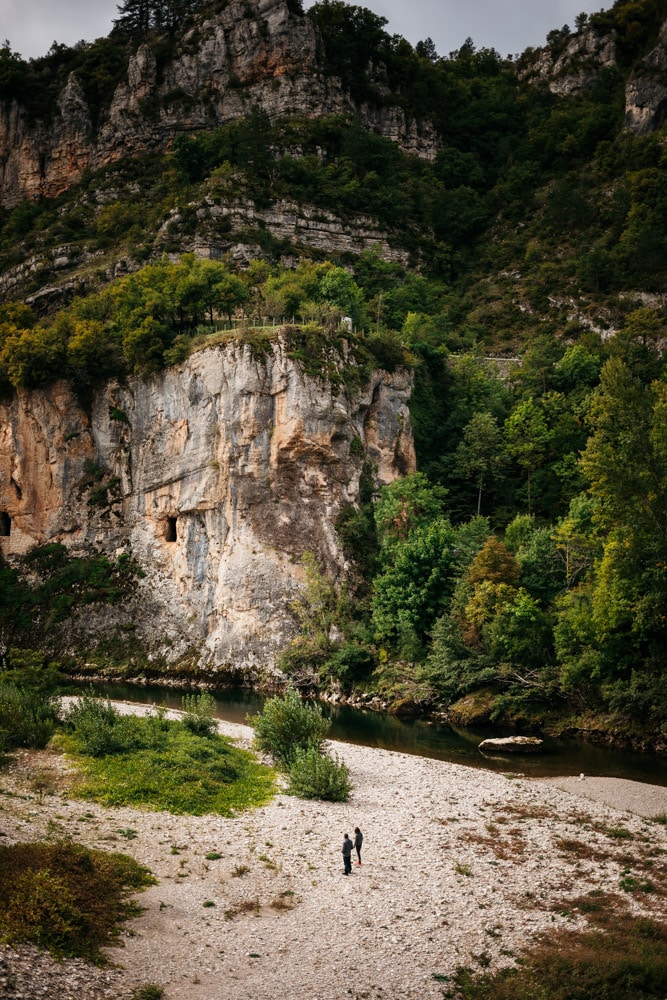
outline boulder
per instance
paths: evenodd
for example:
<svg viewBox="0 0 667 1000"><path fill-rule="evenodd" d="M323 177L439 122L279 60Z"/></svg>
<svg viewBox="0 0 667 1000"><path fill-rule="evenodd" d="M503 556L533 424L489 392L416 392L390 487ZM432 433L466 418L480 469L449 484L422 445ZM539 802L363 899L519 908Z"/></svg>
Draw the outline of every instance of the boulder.
<svg viewBox="0 0 667 1000"><path fill-rule="evenodd" d="M514 736L505 738L497 738L485 739L479 744L478 749L484 753L535 753L540 752L543 748L543 740L535 737L519 736Z"/></svg>

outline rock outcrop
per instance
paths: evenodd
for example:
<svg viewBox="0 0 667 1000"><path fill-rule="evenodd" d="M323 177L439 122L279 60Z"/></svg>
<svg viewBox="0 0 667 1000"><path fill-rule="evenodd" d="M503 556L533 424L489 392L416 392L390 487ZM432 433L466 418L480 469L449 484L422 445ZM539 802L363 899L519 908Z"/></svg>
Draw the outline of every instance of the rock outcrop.
<svg viewBox="0 0 667 1000"><path fill-rule="evenodd" d="M491 738L483 740L479 745L478 749L483 753L492 754L497 754L510 753L514 754L521 753L537 753L542 751L543 747L543 740L537 737L515 736L503 738Z"/></svg>
<svg viewBox="0 0 667 1000"><path fill-rule="evenodd" d="M595 83L603 69L619 69L616 35L614 31L599 35L593 27L588 26L568 38L564 45L555 51L549 47L542 49L521 76L530 82L546 84L552 92L561 96L576 95L590 89ZM625 92L625 128L637 135L647 134L659 128L667 117L667 21L662 26L657 45L635 66L626 83Z"/></svg>
<svg viewBox="0 0 667 1000"><path fill-rule="evenodd" d="M652 131L661 126L667 118L667 20L662 27L658 44L636 67L626 86L626 108L625 127L637 135L642 135Z"/></svg>
<svg viewBox="0 0 667 1000"><path fill-rule="evenodd" d="M173 662L187 655L211 670L267 665L295 631L290 606L302 578L301 556L309 550L334 577L346 571L333 523L343 504L358 501L360 476L365 459L376 469L378 483L386 483L416 467L408 411L411 379L408 373L374 373L365 389L350 392L304 375L278 341L266 355L254 354L247 344L210 348L146 381L133 378L122 384L111 382L96 394L89 412L84 411L64 382L42 392L22 392L0 408L0 520L2 552L11 560L38 543L61 541L73 555L95 552L132 555L146 575L128 606L68 622L67 634L74 645L116 630L131 630L148 650Z"/></svg>
<svg viewBox="0 0 667 1000"><path fill-rule="evenodd" d="M365 124L398 143L404 150L432 159L437 151L437 138L430 122L417 123L397 103L355 105L339 79L321 73L318 32L311 20L291 14L284 0L258 0L251 8L241 0L233 0L226 7L185 34L178 44L174 58L160 69L153 51L144 43L130 59L126 81L120 84L99 127L94 128L84 95L75 76L71 76L51 121L30 123L18 103L0 106L0 206L12 207L25 197L56 196L79 182L86 168L95 170L126 157L166 150L177 135L207 130L245 115L257 105L273 118L293 114L307 117L352 113L359 114Z"/></svg>
<svg viewBox="0 0 667 1000"><path fill-rule="evenodd" d="M555 52L551 47L542 48L524 76L534 83L542 82L546 84L551 92L561 96L568 96L590 89L602 69L617 66L616 39L614 32L600 36L594 29L589 27L569 37L563 47Z"/></svg>

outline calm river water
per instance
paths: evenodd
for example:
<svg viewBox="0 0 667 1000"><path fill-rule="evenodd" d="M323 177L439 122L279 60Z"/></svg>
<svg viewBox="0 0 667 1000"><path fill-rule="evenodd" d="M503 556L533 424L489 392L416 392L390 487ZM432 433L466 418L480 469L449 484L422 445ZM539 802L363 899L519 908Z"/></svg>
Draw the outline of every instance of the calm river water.
<svg viewBox="0 0 667 1000"><path fill-rule="evenodd" d="M667 762L664 758L597 747L578 740L544 739L544 753L537 755L512 755L493 757L481 754L478 749L479 742L486 737L511 735L498 730L453 728L443 724L397 717L348 707L322 704L323 713L332 719L331 739L408 753L496 771L522 773L532 777L558 776L584 773L590 776L618 777L667 786ZM160 705L180 709L183 692L158 686L118 684L96 684L85 687L112 699ZM229 722L246 723L246 717L261 712L265 700L263 696L246 689L232 688L211 692L216 702L216 717Z"/></svg>

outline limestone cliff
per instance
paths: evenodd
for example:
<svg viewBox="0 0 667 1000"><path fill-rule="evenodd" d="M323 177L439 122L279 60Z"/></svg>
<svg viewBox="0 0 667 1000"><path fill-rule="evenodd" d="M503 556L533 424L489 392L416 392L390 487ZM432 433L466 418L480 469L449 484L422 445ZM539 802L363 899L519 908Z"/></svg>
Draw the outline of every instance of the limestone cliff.
<svg viewBox="0 0 667 1000"><path fill-rule="evenodd" d="M355 104L338 79L321 73L317 31L310 19L291 14L284 0L259 0L251 7L240 0L233 0L226 7L187 32L176 47L177 55L160 69L154 52L145 44L130 58L126 82L120 83L100 126L95 128L85 97L75 75L71 75L50 121L29 122L19 104L0 105L0 206L11 207L25 197L55 196L79 182L86 169L96 170L125 157L166 150L177 135L214 128L246 114L255 106L260 106L273 118L291 114L312 117L335 113L357 113L368 126L397 142L403 149L433 159L437 148L436 132L428 122L418 123L389 99L380 105Z"/></svg>
<svg viewBox="0 0 667 1000"><path fill-rule="evenodd" d="M667 118L667 21L662 26L658 43L651 51L635 68L626 87L626 111L625 126L637 135L642 135L652 131L663 124Z"/></svg>
<svg viewBox="0 0 667 1000"><path fill-rule="evenodd" d="M357 501L363 461L372 463L380 484L413 470L415 462L408 409L411 379L407 372L375 372L365 388L351 392L305 375L278 341L267 354L255 355L247 344L210 348L149 380L108 384L96 394L89 412L84 411L63 382L46 391L22 393L0 408L0 508L3 526L10 532L0 542L9 561L36 544L59 540L75 555L99 550L108 554L131 553L146 574L130 604L68 622L65 637L74 646L115 631L132 631L149 650L173 662L187 655L210 671L268 665L295 630L289 606L300 584L302 553L311 550L330 573L338 577L346 571L333 523L343 504Z"/></svg>
<svg viewBox="0 0 667 1000"><path fill-rule="evenodd" d="M560 96L565 96L579 93L591 87L602 69L617 66L616 40L614 32L600 36L594 29L588 27L568 37L564 45L555 51L551 47L541 48L523 76L534 83L545 83L552 92Z"/></svg>
<svg viewBox="0 0 667 1000"><path fill-rule="evenodd" d="M616 35L614 31L599 35L593 27L589 26L570 36L555 52L552 48L541 49L522 74L523 78L535 83L545 83L553 93L563 96L582 93L592 87L603 69L620 69ZM635 65L626 80L625 91L625 128L637 135L642 135L658 129L667 117L667 21L660 30L658 44Z"/></svg>

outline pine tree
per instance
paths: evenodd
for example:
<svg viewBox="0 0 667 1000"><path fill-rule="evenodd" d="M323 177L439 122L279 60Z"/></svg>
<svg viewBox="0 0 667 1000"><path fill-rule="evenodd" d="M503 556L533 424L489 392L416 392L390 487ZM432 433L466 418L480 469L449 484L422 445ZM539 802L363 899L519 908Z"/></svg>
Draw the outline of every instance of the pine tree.
<svg viewBox="0 0 667 1000"><path fill-rule="evenodd" d="M164 30L172 30L182 23L188 14L203 6L204 0L125 0L117 7L119 16L114 22L115 28L125 34L136 36L146 34L150 29Z"/></svg>
<svg viewBox="0 0 667 1000"><path fill-rule="evenodd" d="M119 17L114 20L114 26L124 34L135 35L148 33L152 25L152 19L154 4L149 0L124 0L117 7Z"/></svg>

